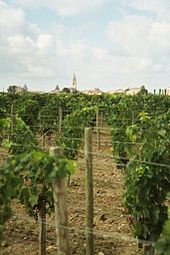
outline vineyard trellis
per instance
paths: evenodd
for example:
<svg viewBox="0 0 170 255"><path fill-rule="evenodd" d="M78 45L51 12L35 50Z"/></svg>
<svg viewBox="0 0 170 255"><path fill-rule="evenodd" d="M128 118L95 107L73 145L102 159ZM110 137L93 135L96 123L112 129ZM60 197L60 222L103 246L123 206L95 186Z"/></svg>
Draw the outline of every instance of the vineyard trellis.
<svg viewBox="0 0 170 255"><path fill-rule="evenodd" d="M89 97L85 97L83 102L83 95L70 96L61 96L58 105L55 105L55 96L46 97L45 95L40 97L41 104L39 106L38 96L28 95L29 99L25 105L27 109L31 107L35 108L34 117L28 114L24 116L27 110L21 111L16 109L16 114L21 115L34 133L43 130L43 133L50 129L56 129L57 125L53 122L59 120L58 113L56 115L56 109L66 102L66 100L71 99L67 106L67 113L63 117L60 135L56 142L63 145L66 156L71 159L76 159L81 144L81 140L85 126L94 124L96 120L96 111L102 111L105 115L109 125L111 126L111 130L113 150L113 155L116 160L117 165L125 166L125 174L127 191L125 195L125 204L131 216L131 221L134 227L135 234L139 239L154 242L158 239L162 230L164 223L167 218L167 207L165 204L167 194L169 190L169 184L170 180L169 173L169 156L169 134L170 130L169 123L169 109L170 101L168 96L139 95L135 97L130 97L121 95L110 97L108 95L100 97L92 97L91 102ZM49 111L53 114L47 120L48 124L46 129L42 123L42 116L47 116L46 111L48 112L48 105L44 104L48 100L52 107ZM27 96L9 95L14 98L14 103L18 98L21 106ZM79 110L76 109L77 99L81 99L81 103L86 106ZM9 114L9 107L0 111L3 117ZM21 152L17 150L19 143L14 141L9 146L15 146L16 153ZM146 249L145 254L154 254L152 247ZM11 167L10 162L11 158L8 162L8 169ZM9 100L5 94L5 100ZM20 162L16 160L18 167ZM153 112L152 106L156 108ZM42 108L37 108L42 104ZM54 100L50 102L49 98ZM159 101L159 104L155 104Z"/></svg>

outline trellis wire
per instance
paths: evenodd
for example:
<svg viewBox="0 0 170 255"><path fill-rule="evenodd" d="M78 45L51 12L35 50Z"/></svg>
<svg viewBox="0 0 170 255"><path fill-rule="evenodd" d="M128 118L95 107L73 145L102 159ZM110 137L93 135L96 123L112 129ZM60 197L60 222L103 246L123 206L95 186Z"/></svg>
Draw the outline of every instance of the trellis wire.
<svg viewBox="0 0 170 255"><path fill-rule="evenodd" d="M123 233L119 232L108 232L100 230L93 229L93 234L97 236L101 236L105 238L113 238L129 242L139 244L137 243L152 245L150 244L154 245L156 243L151 241L140 239L134 238L127 235ZM74 231L78 233L82 233L84 234L91 231L85 228L72 227L68 227L57 225L61 228L64 228L70 230L70 231ZM50 222L49 220L45 222L41 221L43 223L47 225L55 228L55 225L52 220ZM28 217L23 217L23 215L17 213L18 217L23 219L23 218L30 222L30 220L28 220ZM36 222L35 223L36 225Z"/></svg>
<svg viewBox="0 0 170 255"><path fill-rule="evenodd" d="M157 163L152 161L146 161L134 159L130 159L131 163L132 161L135 162L139 162L145 164L154 165L152 166L157 166L161 167L170 168L170 165L161 163ZM118 159L127 160L127 158L125 157L121 157L111 156L107 154L92 152L92 156L93 155L97 157L100 157L110 159L116 160ZM84 150L71 148L72 147L64 147L64 149L66 149L79 152L79 153L83 153L84 155ZM22 145L20 144L15 144L14 146L18 147L22 147ZM24 145L24 147L31 147L28 145Z"/></svg>

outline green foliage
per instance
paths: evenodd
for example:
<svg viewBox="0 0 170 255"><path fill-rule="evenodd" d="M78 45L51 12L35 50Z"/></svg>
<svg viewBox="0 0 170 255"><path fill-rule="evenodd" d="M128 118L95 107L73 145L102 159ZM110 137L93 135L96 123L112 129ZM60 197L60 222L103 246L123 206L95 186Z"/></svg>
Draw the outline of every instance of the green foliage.
<svg viewBox="0 0 170 255"><path fill-rule="evenodd" d="M170 208L169 211L169 215L168 219L165 223L164 227L163 232L160 239L157 242L155 246L156 246L156 250L158 251L160 255L170 255Z"/></svg>
<svg viewBox="0 0 170 255"><path fill-rule="evenodd" d="M4 118L6 119L0 119L0 145L5 148L8 149L11 154L15 154L22 153L28 151L30 151L37 146L37 143L33 134L29 128L24 122L21 118L17 118L13 119L9 118Z"/></svg>
<svg viewBox="0 0 170 255"><path fill-rule="evenodd" d="M127 149L129 160L126 170L126 184L127 190L125 194L125 204L128 209L130 215L132 216L135 235L142 239L149 240L154 235L155 240L157 240L162 230L164 222L167 218L167 209L165 202L167 193L170 189L170 147L169 140L170 130L168 124L170 120L170 112L159 116L157 118L149 117L146 113L142 112L139 119L139 123L131 126L127 128L127 132L128 137L131 141L136 142L136 145Z"/></svg>
<svg viewBox="0 0 170 255"><path fill-rule="evenodd" d="M1 145L8 149L12 156L9 156L5 162L0 168L0 226L2 230L3 225L11 215L11 199L18 198L27 206L29 212L32 212L35 207L40 211L42 198L43 200L44 198L49 208L53 208L52 180L57 176L62 179L67 175L71 175L75 168L74 163L68 160L64 156L54 157L50 156L49 153L38 150L35 138L33 134L21 118L6 118L0 120L0 131ZM2 240L2 231L1 232L0 240Z"/></svg>
<svg viewBox="0 0 170 255"><path fill-rule="evenodd" d="M46 104L39 109L38 119L39 123L39 132L43 134L47 133L47 135L51 135L54 131L56 132L58 128L59 124L59 107L60 103L58 98L47 98L46 100Z"/></svg>
<svg viewBox="0 0 170 255"><path fill-rule="evenodd" d="M25 181L22 186L18 195L22 202L27 205L28 208L31 209L35 206L38 206L39 197L44 193L50 206L53 204L52 185L52 180L56 177L64 178L68 175L71 175L74 171L75 166L73 162L68 160L63 156L58 156L54 157L50 156L48 152L37 150L31 152L28 154L21 157L20 162L16 167L18 171L22 172L23 177Z"/></svg>
<svg viewBox="0 0 170 255"><path fill-rule="evenodd" d="M135 101L133 96L122 95L117 97L115 102L111 106L107 116L108 123L111 127L111 132L113 151L115 159L117 164L126 164L128 161L128 157L126 149L126 146L131 142L126 135L126 130L127 126L131 125L136 122L137 115L139 111L135 104L136 104L136 99ZM137 106L140 107L140 105Z"/></svg>
<svg viewBox="0 0 170 255"><path fill-rule="evenodd" d="M156 247L156 248L160 255L170 255L170 220L168 220L165 225L163 235L163 237L157 242Z"/></svg>
<svg viewBox="0 0 170 255"><path fill-rule="evenodd" d="M20 161L19 155L25 152L29 153L32 149L36 147L36 142L34 136L30 130L20 118L16 118L12 120L13 119L9 118L0 119L0 145L4 147L4 149L8 149L8 151L14 156L9 156L6 160L3 166L0 167L0 224L1 230L3 225L6 221L10 217L12 212L11 209L11 199L17 196L17 190L21 190L22 182L20 176L20 170L19 166L21 162ZM0 241L2 238L2 230L1 232Z"/></svg>
<svg viewBox="0 0 170 255"><path fill-rule="evenodd" d="M158 96L139 93L138 95L130 97L129 96L121 95L114 99L110 105L107 117L108 122L111 127L111 131L114 157L117 159L117 163L127 164L125 171L125 184L126 188L125 197L125 205L132 218L132 223L134 230L134 234L139 238L149 240L153 238L157 240L162 230L164 222L167 218L167 208L165 204L166 196L170 186L170 174L169 170L170 160L170 146L169 142L170 130L170 112L168 111L170 107L170 98L165 96Z"/></svg>
<svg viewBox="0 0 170 255"><path fill-rule="evenodd" d="M4 118L7 117L7 116L10 112L10 98L9 94L5 93L0 93L0 118Z"/></svg>
<svg viewBox="0 0 170 255"><path fill-rule="evenodd" d="M38 121L38 117L39 111L44 103L45 103L45 100L42 94L37 96L36 94L26 93L27 94L22 94L18 95L18 97L14 99L11 103L14 107L14 114L18 115L26 124L28 127L29 125L30 130L35 133L38 131L39 124Z"/></svg>
<svg viewBox="0 0 170 255"><path fill-rule="evenodd" d="M13 171L13 170L16 164L16 160L15 160L14 156L10 157L6 160L5 165L5 167L0 167L0 229L1 227L0 236L0 243L2 239L3 230L2 232L3 225L11 216L12 215L11 206L11 198L14 198L16 195L16 188L20 183L21 181L18 173L18 175L17 176L15 171Z"/></svg>
<svg viewBox="0 0 170 255"><path fill-rule="evenodd" d="M100 96L67 93L63 93L55 95L51 94L47 94L41 95L29 93L24 94L10 93L0 93L0 114L4 118L0 120L0 143L6 145L10 150L12 154L21 154L23 151L28 153L22 158L10 158L11 164L15 164L15 160L19 160L13 168L16 172L16 176L20 172L22 177L22 181L20 189L16 188L16 192L13 192L13 196L17 195L30 208L39 204L41 195L47 194L46 197L50 197L49 201L52 201L50 181L54 176L59 175L62 177L70 173L66 168L70 169L68 162L61 158L60 169L66 169L60 172L57 165L51 158L39 151L34 152L30 151L37 146L35 138L28 128L28 125L33 132L43 133L55 131L58 127L59 107L62 107L63 115L62 132L60 137L56 142L64 146L64 154L71 159L75 159L82 142L84 128L88 126L93 126L95 118L95 111L98 109L105 113L107 118L108 123L111 127L111 131L113 148L113 154L119 164L127 165L125 172L127 190L125 196L125 204L129 212L132 216L135 235L148 240L154 233L156 241L162 230L163 225L167 217L167 208L165 205L165 199L170 186L169 180L169 171L170 159L169 155L170 149L169 139L170 133L170 114L168 110L170 109L170 97L162 95L155 95L147 94L144 90L136 96L129 96L121 94L117 95L112 95L104 94ZM27 126L16 118L16 124L10 119L3 120L11 115L11 105L13 105L15 110L15 114L23 119ZM6 191L7 197L2 193L7 205L10 209L10 202L11 198ZM32 156L34 163L35 169L30 165L29 160ZM8 186L3 186L6 182L6 178L3 182L2 189L6 190ZM14 174L9 172L8 182L11 180L10 174ZM35 183L39 183L37 188ZM9 210L2 209L4 212ZM4 219L9 217L4 216ZM19 148L16 147L20 144Z"/></svg>
<svg viewBox="0 0 170 255"><path fill-rule="evenodd" d="M18 198L26 205L29 212L32 212L34 208L40 209L41 203L41 198L45 199L48 206L50 210L53 206L53 200L52 185L54 177L64 178L65 176L70 175L74 172L75 168L75 163L67 159L63 156L59 156L53 157L48 154L50 153L39 150L35 150L25 154L21 154L17 155L9 156L5 162L0 168L0 226L2 226L11 215L11 198ZM0 240L3 238L0 236Z"/></svg>
<svg viewBox="0 0 170 255"><path fill-rule="evenodd" d="M66 116L63 122L62 128L62 132L60 137L57 141L57 143L63 146L64 150L64 155L69 158L71 159L75 159L79 152L79 149L82 143L84 131L85 126L86 127L90 127L94 125L94 123L96 112L96 107L88 107L76 110L72 113L70 115Z"/></svg>
<svg viewBox="0 0 170 255"><path fill-rule="evenodd" d="M128 137L126 133L127 132L127 127L133 125L140 123L140 118L139 113L143 111L147 113L149 117L157 118L159 115L168 111L170 107L170 97L161 95L161 96L143 93L138 93L137 95L133 96L122 95L112 96L112 98L108 99L108 109L106 114L108 123L111 127L111 132L113 151L114 156L117 164L126 165L129 159L128 157L127 148L133 148L134 141Z"/></svg>

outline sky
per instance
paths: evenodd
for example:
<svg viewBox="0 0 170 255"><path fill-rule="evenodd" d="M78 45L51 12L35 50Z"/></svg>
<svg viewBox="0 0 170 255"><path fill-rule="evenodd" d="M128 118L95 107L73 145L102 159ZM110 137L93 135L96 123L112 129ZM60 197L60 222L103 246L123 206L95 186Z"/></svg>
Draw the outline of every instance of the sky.
<svg viewBox="0 0 170 255"><path fill-rule="evenodd" d="M131 87L139 87L143 85L150 90L170 87L170 0L54 0L0 0L0 91L5 90L11 85L18 85L23 86L26 84L29 90L40 91L52 91L58 84L61 89L65 87L70 87L72 82L73 74L75 71L79 90L93 89L98 88L104 91L109 91L119 89L125 89Z"/></svg>

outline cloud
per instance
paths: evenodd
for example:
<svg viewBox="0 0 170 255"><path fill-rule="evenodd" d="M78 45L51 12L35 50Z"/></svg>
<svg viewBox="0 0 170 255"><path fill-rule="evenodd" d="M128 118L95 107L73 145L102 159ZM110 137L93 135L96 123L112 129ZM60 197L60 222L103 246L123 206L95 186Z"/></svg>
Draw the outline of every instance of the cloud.
<svg viewBox="0 0 170 255"><path fill-rule="evenodd" d="M71 22L71 16L87 14L93 19L93 14L106 5L110 0L104 0L84 1L76 0L72 1L62 0L37 1L29 0L14 0L15 4L8 4L0 0L0 69L1 75L6 83L13 81L28 81L32 82L32 88L38 86L46 86L46 90L53 89L57 83L67 86L71 83L73 69L75 69L80 87L81 89L98 87L107 90L113 88L127 87L131 85L152 84L168 84L168 75L170 68L170 20L150 15L145 15L144 11L148 11L157 12L152 0L150 0L147 7L145 0L141 1L129 0L120 0L123 15L113 18L112 16L106 19L104 23L100 23L96 26L89 22L82 25L78 23L71 28L67 23L59 24L57 21L52 24L47 22L47 26L43 27L40 23L35 24L31 23L27 15L27 8L39 8L45 6L56 11L62 16L63 22L68 15ZM126 7L130 7L138 11L137 13L132 15ZM162 6L160 0L155 0ZM162 15L164 7L159 14ZM140 14L138 10L143 10ZM89 33L94 34L90 37Z"/></svg>
<svg viewBox="0 0 170 255"><path fill-rule="evenodd" d="M54 76L55 74L55 72L49 68L47 67L43 67L41 64L40 66L33 64L28 64L27 66L28 72L29 72L33 75L31 76L44 78L48 77L47 78L50 76ZM26 75L27 77L27 74Z"/></svg>
<svg viewBox="0 0 170 255"><path fill-rule="evenodd" d="M122 19L111 21L108 25L106 34L107 40L109 46L107 50L107 57L103 58L104 63L108 62L113 69L113 76L112 81L116 76L116 80L123 86L122 81L123 78L127 83L134 84L138 82L141 84L152 84L152 86L158 86L159 83L167 87L168 81L167 75L170 69L170 63L169 59L170 53L170 47L169 43L170 39L170 22L166 21L160 21L150 17L139 15L125 15Z"/></svg>
<svg viewBox="0 0 170 255"><path fill-rule="evenodd" d="M0 30L1 34L4 33L14 33L17 31L21 30L23 26L24 26L26 21L25 14L21 8L13 8L13 7L8 5L1 1L0 2Z"/></svg>
<svg viewBox="0 0 170 255"><path fill-rule="evenodd" d="M59 15L64 16L78 15L85 14L89 14L89 12L93 12L102 7L108 1L104 0L92 0L94 1L88 0L85 1L81 0L75 0L70 2L69 0L61 0L53 1L55 0L51 0L48 2L48 6L52 7L56 10Z"/></svg>
<svg viewBox="0 0 170 255"><path fill-rule="evenodd" d="M170 1L166 0L141 0L130 0L130 1L129 5L134 8L140 10L144 11L148 11L156 15L162 19L164 20L166 19L170 20L169 14L170 12Z"/></svg>
<svg viewBox="0 0 170 255"><path fill-rule="evenodd" d="M170 55L170 43L169 45L170 37L170 22L157 22L150 18L143 16L138 16L134 15L132 16L128 16L124 18L120 21L113 21L109 24L107 32L108 39L110 40L110 47L111 53L117 52L121 52L123 56L124 55L131 57L138 57L151 58L154 62L158 60L161 61L161 58L164 56Z"/></svg>
<svg viewBox="0 0 170 255"><path fill-rule="evenodd" d="M37 8L42 7L42 6L56 11L58 15L63 16L71 16L76 15L89 14L89 12L94 12L99 8L100 8L109 2L111 1L107 0L92 0L94 1L89 0L83 1L85 0L76 0L72 1L68 0L35 0L37 1L31 0L16 0L14 1L17 5L21 5L28 8Z"/></svg>
<svg viewBox="0 0 170 255"><path fill-rule="evenodd" d="M50 34L39 34L38 36L37 45L40 50L53 49L53 48L55 44L55 42L53 36Z"/></svg>
<svg viewBox="0 0 170 255"><path fill-rule="evenodd" d="M24 36L21 34L17 34L13 36L11 36L6 38L7 46L7 51L12 54L30 54L35 47L35 44L33 40L28 36Z"/></svg>

